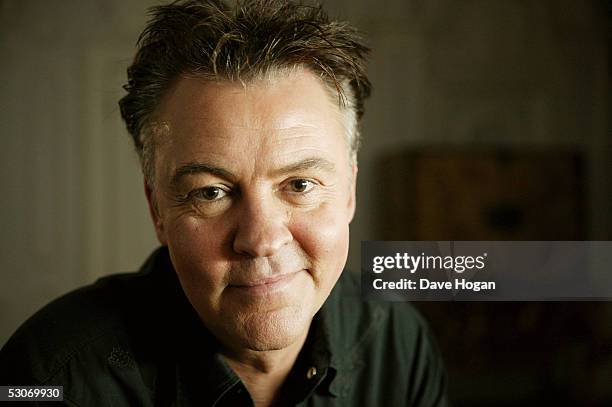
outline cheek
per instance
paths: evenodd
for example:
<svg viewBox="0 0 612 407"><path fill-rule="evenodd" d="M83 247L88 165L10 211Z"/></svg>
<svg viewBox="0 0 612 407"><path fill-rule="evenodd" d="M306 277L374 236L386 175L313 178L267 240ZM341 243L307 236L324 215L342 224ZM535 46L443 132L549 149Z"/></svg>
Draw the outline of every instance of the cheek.
<svg viewBox="0 0 612 407"><path fill-rule="evenodd" d="M349 225L346 218L346 214L338 212L331 207L322 207L315 213L306 213L293 217L292 228L293 236L314 264L313 277L317 284L333 284L345 265L348 252L349 240Z"/></svg>
<svg viewBox="0 0 612 407"><path fill-rule="evenodd" d="M217 287L221 286L226 274L228 256L225 252L225 248L222 225L209 225L202 221L189 217L184 217L169 223L167 231L168 237L168 246L173 264L182 283L187 290L193 289L211 291Z"/></svg>

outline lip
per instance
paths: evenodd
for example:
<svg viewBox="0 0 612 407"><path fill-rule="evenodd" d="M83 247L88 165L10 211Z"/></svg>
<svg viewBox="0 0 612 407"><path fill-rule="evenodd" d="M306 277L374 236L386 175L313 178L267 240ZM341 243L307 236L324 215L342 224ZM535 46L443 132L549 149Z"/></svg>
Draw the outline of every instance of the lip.
<svg viewBox="0 0 612 407"><path fill-rule="evenodd" d="M230 287L246 294L257 295L262 295L271 294L285 289L293 280L299 272L293 272L277 276L270 277L252 282L241 284L230 285Z"/></svg>

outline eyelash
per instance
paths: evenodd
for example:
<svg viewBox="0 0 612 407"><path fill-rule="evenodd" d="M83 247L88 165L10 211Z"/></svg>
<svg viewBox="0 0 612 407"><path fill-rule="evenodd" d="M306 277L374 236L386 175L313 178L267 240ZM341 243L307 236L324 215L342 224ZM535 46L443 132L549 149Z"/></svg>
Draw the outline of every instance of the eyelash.
<svg viewBox="0 0 612 407"><path fill-rule="evenodd" d="M208 186L191 191L185 198L185 200L197 200L203 202L216 202L229 195L233 195L231 188L214 185L212 186ZM298 182L304 182L307 184L305 190L301 191L297 190L290 190L289 193L296 195L306 195L319 185L316 181L306 178L295 178L287 181L284 188L288 187L290 188ZM214 197L211 199L207 199L203 194L212 190L218 191L224 195L218 197Z"/></svg>
<svg viewBox="0 0 612 407"><path fill-rule="evenodd" d="M302 181L308 183L306 190L302 191L291 191L291 193L295 194L304 195L309 193L318 185L315 181L305 178L295 178L290 180L289 180L287 184L291 186L292 185L297 182L301 182Z"/></svg>
<svg viewBox="0 0 612 407"><path fill-rule="evenodd" d="M200 188L193 191L188 194L188 198L195 199L200 201L211 202L215 202L220 200L224 197L231 194L231 190L223 188L219 186L205 186L207 187ZM218 197L214 197L213 199L209 199L205 198L202 194L209 190L214 190L219 191L225 195Z"/></svg>

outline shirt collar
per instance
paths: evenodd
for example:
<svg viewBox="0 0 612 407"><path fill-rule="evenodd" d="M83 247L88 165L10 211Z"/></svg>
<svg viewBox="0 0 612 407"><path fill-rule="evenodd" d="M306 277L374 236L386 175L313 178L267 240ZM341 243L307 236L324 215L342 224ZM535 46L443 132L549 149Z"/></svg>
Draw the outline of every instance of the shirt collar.
<svg viewBox="0 0 612 407"><path fill-rule="evenodd" d="M167 247L162 247L154 252L140 270L144 273L154 273L160 280L161 315L165 315L165 321L169 329L167 341L176 362L176 385L177 397L187 405L187 399L192 399L197 395L194 405L201 403L213 404L235 385L242 385L239 379L219 353L220 345L216 339L205 327L184 294L170 260ZM361 350L370 333L375 330L382 318L382 314L375 311L367 324L363 325L356 322L354 305L355 296L359 301L360 291L345 270L325 303L313 319L305 345L291 374L298 378L303 378L309 368L315 367L318 374L312 390L335 396L341 395L357 370L362 368ZM168 298L169 291L173 294Z"/></svg>
<svg viewBox="0 0 612 407"><path fill-rule="evenodd" d="M329 350L331 357L330 364L334 373L333 377L328 383L328 392L335 396L342 396L348 392L355 376L360 370L365 368L363 353L373 336L379 329L385 318L385 311L381 305L372 302L369 307L357 307L363 301L358 278L348 270L344 270L337 283L321 310L322 319L327 337Z"/></svg>
<svg viewBox="0 0 612 407"><path fill-rule="evenodd" d="M141 269L141 273L150 275L153 281L154 297L158 299L152 311L159 316L159 331L160 337L155 339L160 343L160 357L166 360L158 375L168 375L165 370L173 370L172 376L165 379L173 383L165 383L165 387L172 387L178 404L182 406L213 405L227 390L241 381L231 369L219 353L220 346L217 340L204 325L184 293L170 259L167 247L161 247L150 256Z"/></svg>

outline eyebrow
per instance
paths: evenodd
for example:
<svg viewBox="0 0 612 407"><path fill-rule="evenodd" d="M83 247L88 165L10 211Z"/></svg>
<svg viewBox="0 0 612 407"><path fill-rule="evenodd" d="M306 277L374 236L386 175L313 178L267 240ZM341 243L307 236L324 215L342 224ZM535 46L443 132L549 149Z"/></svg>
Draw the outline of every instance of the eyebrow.
<svg viewBox="0 0 612 407"><path fill-rule="evenodd" d="M173 185L178 185L182 178L188 175L201 174L209 174L223 178L233 182L238 178L233 173L223 168L205 163L198 162L194 162L180 166L175 172L171 181ZM313 169L319 169L327 172L331 172L335 171L335 164L328 160L321 158L307 158L300 161L285 166L275 170L272 173L273 176L277 176L297 172Z"/></svg>
<svg viewBox="0 0 612 407"><path fill-rule="evenodd" d="M290 164L273 171L272 174L275 176L281 175L313 169L318 169L323 170L329 172L333 172L335 169L335 164L325 159L321 158L307 158L298 162Z"/></svg>
<svg viewBox="0 0 612 407"><path fill-rule="evenodd" d="M176 169L171 181L172 185L178 185L182 178L188 175L200 174L204 173L213 175L233 181L237 178L234 174L227 170L220 167L215 166L204 163L194 162L183 165Z"/></svg>

